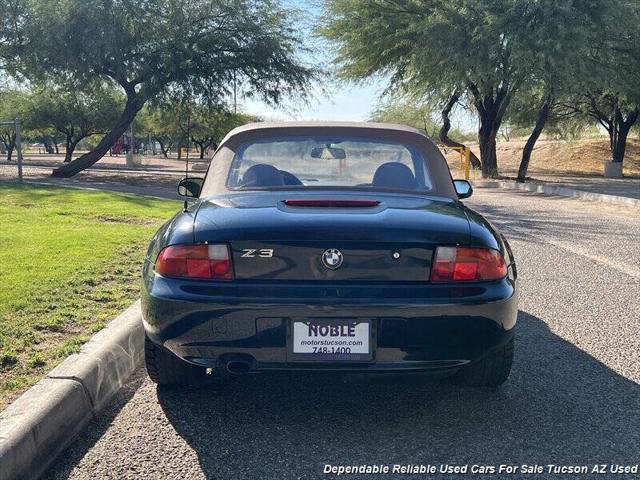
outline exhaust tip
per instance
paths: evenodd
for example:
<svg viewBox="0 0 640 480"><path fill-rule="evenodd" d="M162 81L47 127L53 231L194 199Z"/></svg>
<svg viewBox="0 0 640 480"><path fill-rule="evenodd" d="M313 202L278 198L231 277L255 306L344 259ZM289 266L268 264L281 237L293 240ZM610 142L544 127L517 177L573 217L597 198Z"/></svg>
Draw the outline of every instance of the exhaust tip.
<svg viewBox="0 0 640 480"><path fill-rule="evenodd" d="M236 375L240 375L248 373L250 371L251 367L248 361L240 360L232 360L226 363L226 368L229 373Z"/></svg>

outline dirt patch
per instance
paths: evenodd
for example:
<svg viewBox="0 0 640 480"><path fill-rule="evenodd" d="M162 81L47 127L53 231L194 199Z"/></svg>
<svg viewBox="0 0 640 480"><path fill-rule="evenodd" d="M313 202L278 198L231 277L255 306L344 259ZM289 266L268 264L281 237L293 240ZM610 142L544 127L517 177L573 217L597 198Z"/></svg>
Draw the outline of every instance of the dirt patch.
<svg viewBox="0 0 640 480"><path fill-rule="evenodd" d="M609 149L608 138L601 137L571 141L539 140L534 148L528 172L529 176L533 177L537 174L577 175L588 175L603 176L604 162L610 158L611 154ZM519 139L506 142L498 142L497 146L498 166L500 174L514 177L517 173L526 139ZM627 149L624 162L624 175L630 177L640 177L640 140L632 138L627 141ZM445 155L452 169L458 170L460 161L459 153L450 151ZM479 156L479 149L477 144L470 144L471 149Z"/></svg>
<svg viewBox="0 0 640 480"><path fill-rule="evenodd" d="M150 174L139 172L105 172L87 170L73 177L75 180L94 183L99 189L99 184L106 183L116 183L126 185L144 187L148 186L163 187L167 187L175 190L178 182L181 177L180 175L172 175Z"/></svg>
<svg viewBox="0 0 640 480"><path fill-rule="evenodd" d="M99 215L89 217L103 223L133 224L140 225L153 225L158 223L158 221L154 219L149 219L133 217L111 216Z"/></svg>

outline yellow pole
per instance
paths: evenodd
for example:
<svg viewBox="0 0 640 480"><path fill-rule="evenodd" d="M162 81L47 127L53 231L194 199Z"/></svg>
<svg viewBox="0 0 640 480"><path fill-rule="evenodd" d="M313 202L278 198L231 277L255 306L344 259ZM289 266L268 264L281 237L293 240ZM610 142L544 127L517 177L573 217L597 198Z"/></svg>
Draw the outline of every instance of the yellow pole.
<svg viewBox="0 0 640 480"><path fill-rule="evenodd" d="M467 146L464 150L464 170L465 180L469 180L470 174L470 150Z"/></svg>

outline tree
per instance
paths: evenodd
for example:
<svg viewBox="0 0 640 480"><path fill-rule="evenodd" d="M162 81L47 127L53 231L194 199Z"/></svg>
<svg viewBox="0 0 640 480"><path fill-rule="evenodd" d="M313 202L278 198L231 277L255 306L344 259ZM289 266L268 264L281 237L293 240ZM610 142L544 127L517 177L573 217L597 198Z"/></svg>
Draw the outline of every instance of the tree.
<svg viewBox="0 0 640 480"><path fill-rule="evenodd" d="M451 125L450 116L453 109L459 101L460 97L460 92L456 89L445 103L441 113L442 125L439 132L439 140L446 146L460 148L467 148L465 145L451 138L450 133ZM481 168L481 162L473 152L469 148L469 157L471 165L474 169Z"/></svg>
<svg viewBox="0 0 640 480"><path fill-rule="evenodd" d="M594 119L608 132L612 162L622 164L626 150L626 145L629 132L640 116L640 97L631 95L627 96L619 90L604 90L590 91L582 95L578 95L569 102L565 106Z"/></svg>
<svg viewBox="0 0 640 480"><path fill-rule="evenodd" d="M24 130L29 126L28 122L24 123L28 104L27 95L25 92L13 89L0 91L0 121L7 122L17 119L21 119L21 125ZM14 125L0 125L0 140L6 152L6 160L11 163L16 145L16 133Z"/></svg>
<svg viewBox="0 0 640 480"><path fill-rule="evenodd" d="M372 113L370 117L372 121L406 124L425 131L427 135L433 138L437 135L443 145L451 147L465 147L461 142L464 134L458 130L451 131L450 115L460 96L453 95L440 113L442 121L441 127L435 120L437 107L425 102L421 102L417 99L395 99L379 105ZM474 168L480 168L480 162L471 151L471 163Z"/></svg>
<svg viewBox="0 0 640 480"><path fill-rule="evenodd" d="M181 109L181 114L176 117L179 119L179 126L182 133L198 146L200 159L204 159L207 149L211 147L215 149L224 136L231 130L236 127L256 120L256 117L240 113L234 113L230 111L224 106L220 105L214 106L193 103L191 104L183 105Z"/></svg>
<svg viewBox="0 0 640 480"><path fill-rule="evenodd" d="M476 110L480 123L478 135L484 177L498 176L496 137L512 100L525 81L529 79L538 62L540 39L563 29L567 18L578 17L568 25L578 25L580 19L591 19L600 15L603 9L613 10L625 0L612 0L608 2L557 2L553 0L528 1L524 0L435 0L420 2L409 0L327 0L327 21L320 32L338 44L337 59L342 78L361 80L377 75L390 75L393 89L409 90L446 103L456 91L462 99ZM560 42L555 48L564 48Z"/></svg>
<svg viewBox="0 0 640 480"><path fill-rule="evenodd" d="M170 100L166 99L160 104L143 109L138 116L142 130L150 134L152 139L159 143L163 156L167 159L169 150L176 146L185 146L188 135L188 140L198 146L200 159L204 158L207 148L215 148L222 139L231 129L249 122L258 121L257 117L242 113L232 113L225 105L211 105L195 101L188 101L174 98Z"/></svg>
<svg viewBox="0 0 640 480"><path fill-rule="evenodd" d="M215 100L226 94L234 76L240 79L248 90L270 102L278 102L284 93L303 92L313 72L295 57L300 41L290 22L290 15L273 0L147 0L142 3L138 0L59 0L37 1L23 0L26 13L16 20L17 29L11 32L12 49L2 49L16 61L11 63L13 71L33 81L48 79L81 87L95 81L109 81L121 88L127 99L117 122L92 151L55 170L53 176L72 176L98 161L127 129L136 115L147 102L169 91L184 91L194 96Z"/></svg>
<svg viewBox="0 0 640 480"><path fill-rule="evenodd" d="M107 132L117 122L124 100L117 90L99 84L93 86L85 91L75 91L67 92L55 87L47 87L39 89L30 97L30 106L28 114L31 122L34 126L43 129L52 128L64 136L65 144L65 162L71 162L74 150L80 141L90 136Z"/></svg>
<svg viewBox="0 0 640 480"><path fill-rule="evenodd" d="M627 139L629 132L640 116L640 3L633 0L624 2L624 7L613 20L607 24L602 36L602 40L594 48L591 58L598 74L585 77L582 82L585 93L574 98L573 107L596 120L607 132L609 136L612 162L622 164L625 155Z"/></svg>
<svg viewBox="0 0 640 480"><path fill-rule="evenodd" d="M452 92L467 96L480 118L479 139L483 176L497 176L496 136L507 108L524 77L520 69L524 55L522 26L517 0L497 0L490 2L475 0L417 2L410 0L328 0L328 21L320 32L338 44L337 58L342 78L363 79L379 74L390 75L393 88L413 91L438 100L444 104L452 97Z"/></svg>
<svg viewBox="0 0 640 480"><path fill-rule="evenodd" d="M523 150L517 181L524 183L533 148L547 122L552 119L556 124L570 116L582 116L580 108L566 109L565 102L568 97L584 97L590 85L600 85L609 83L608 78L615 73L604 66L597 57L602 54L592 46L602 44L603 37L610 38L609 31L616 30L634 16L633 6L624 0L619 2L604 2L598 5L585 6L578 3L571 5L560 2L529 2L526 17L535 22L531 39L536 55L531 58L531 70L525 88L521 89L517 106L510 115L521 126L527 118L534 126ZM605 56L610 57L615 48L611 44ZM625 35L625 41L631 40L631 36ZM537 108L531 109L532 103ZM589 79L586 84L583 79Z"/></svg>
<svg viewBox="0 0 640 480"><path fill-rule="evenodd" d="M544 129L549 134L561 139L578 138L586 128L588 122L584 116L564 107L563 103L566 99L568 84L554 83L556 90L552 89L550 82L532 81L515 98L505 121L520 135L530 133L523 148L521 159L516 180L521 183L525 183L533 149Z"/></svg>
<svg viewBox="0 0 640 480"><path fill-rule="evenodd" d="M138 114L137 119L140 123L143 131L151 136L151 139L159 144L162 155L167 159L169 153L180 141L182 134L179 123L176 118L175 113L168 105L161 106L150 106L146 107Z"/></svg>
<svg viewBox="0 0 640 480"><path fill-rule="evenodd" d="M543 81L541 85L537 85L532 88L539 87L537 92L532 91L527 95L521 96L529 102L535 98L535 103L528 103L528 105L535 105L534 109L528 108L524 105L519 105L516 111L520 121L515 122L523 125L523 118L534 122L534 127L524 146L521 160L517 176L517 181L521 183L525 182L528 169L531 157L535 144L540 136L547 121L553 110L554 96L551 85L547 82Z"/></svg>
<svg viewBox="0 0 640 480"><path fill-rule="evenodd" d="M53 128L49 127L34 127L30 135L30 139L35 142L42 143L47 154L58 154L60 153L58 144L63 140L60 132Z"/></svg>
<svg viewBox="0 0 640 480"><path fill-rule="evenodd" d="M434 111L428 104L400 99L393 99L385 103L381 103L370 113L370 120L376 122L382 122L402 124L411 126L424 131L426 135L433 137L437 134L438 126L434 120Z"/></svg>

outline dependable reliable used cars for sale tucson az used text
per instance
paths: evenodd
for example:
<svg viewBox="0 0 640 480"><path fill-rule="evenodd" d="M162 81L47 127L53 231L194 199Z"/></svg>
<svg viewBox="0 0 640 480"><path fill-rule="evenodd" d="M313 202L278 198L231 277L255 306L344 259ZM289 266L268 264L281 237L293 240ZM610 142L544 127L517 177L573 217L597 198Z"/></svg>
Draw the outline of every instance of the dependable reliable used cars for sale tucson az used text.
<svg viewBox="0 0 640 480"><path fill-rule="evenodd" d="M195 198L156 233L145 257L142 303L146 343L146 366L151 379L160 384L192 384L235 374L287 370L362 372L428 372L450 376L463 385L496 386L507 380L512 364L517 307L516 265L507 240L488 221L459 201L473 194L469 182L453 179L442 153L422 132L405 126L368 123L256 123L237 128L227 135L213 157L205 178L186 178L179 183L180 194Z"/></svg>

